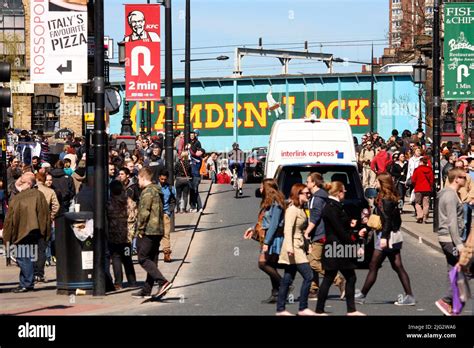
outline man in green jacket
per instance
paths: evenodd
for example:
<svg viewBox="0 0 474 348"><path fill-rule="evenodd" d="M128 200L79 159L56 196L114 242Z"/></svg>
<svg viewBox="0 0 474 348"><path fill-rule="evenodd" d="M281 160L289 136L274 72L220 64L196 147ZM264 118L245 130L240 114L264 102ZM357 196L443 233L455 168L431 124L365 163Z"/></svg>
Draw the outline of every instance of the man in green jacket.
<svg viewBox="0 0 474 348"><path fill-rule="evenodd" d="M140 265L146 270L147 276L144 287L139 291L131 295L135 298L151 298L151 293L155 281L159 284L159 288L154 297L163 297L173 284L167 280L162 274L157 267L160 243L164 233L164 216L161 187L152 182L153 173L150 168L145 167L140 170L138 175L139 185L142 190L139 201L136 236L137 238L138 260Z"/></svg>
<svg viewBox="0 0 474 348"><path fill-rule="evenodd" d="M18 183L19 193L12 198L5 220L4 227L4 242L7 247L7 253L13 253L20 268L20 274L19 287L12 291L16 293L23 293L33 290L34 286L34 264L38 259L38 240L41 238L48 239L51 231L51 214L49 206L45 198L44 194L35 188L36 182L34 174L30 172L22 175Z"/></svg>

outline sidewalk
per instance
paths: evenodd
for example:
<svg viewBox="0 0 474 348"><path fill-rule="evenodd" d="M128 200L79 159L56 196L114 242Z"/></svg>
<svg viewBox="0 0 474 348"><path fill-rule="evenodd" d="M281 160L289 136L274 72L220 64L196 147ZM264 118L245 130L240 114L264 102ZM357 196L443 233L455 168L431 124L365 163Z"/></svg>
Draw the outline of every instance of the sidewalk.
<svg viewBox="0 0 474 348"><path fill-rule="evenodd" d="M434 212L430 211L430 216L428 220L429 224L420 224L416 223L416 217L414 217L414 209L411 204L404 204L404 212L402 215L402 225L401 230L412 237L416 238L419 242L424 244L442 253L442 250L439 244L437 234L433 232L433 213Z"/></svg>
<svg viewBox="0 0 474 348"><path fill-rule="evenodd" d="M0 257L0 301L2 305L0 309L0 315L102 315L110 313L126 314L128 308L139 306L145 300L132 298L130 294L138 288L125 288L119 291L108 293L102 297L66 295L56 295L56 270L54 266L44 268L48 282L35 285L35 291L22 294L15 294L10 291L18 286L19 269L17 266L7 267L4 257ZM185 259L202 213L191 213L187 214L177 214L175 220L175 230L171 235L172 263L163 263L163 255L161 252L158 265L160 270L167 279L171 281L175 278ZM205 208L211 187L210 181L206 180L200 186L201 199ZM138 263L135 255L134 262L137 280L141 286L146 277L146 273ZM124 274L124 283L126 278Z"/></svg>

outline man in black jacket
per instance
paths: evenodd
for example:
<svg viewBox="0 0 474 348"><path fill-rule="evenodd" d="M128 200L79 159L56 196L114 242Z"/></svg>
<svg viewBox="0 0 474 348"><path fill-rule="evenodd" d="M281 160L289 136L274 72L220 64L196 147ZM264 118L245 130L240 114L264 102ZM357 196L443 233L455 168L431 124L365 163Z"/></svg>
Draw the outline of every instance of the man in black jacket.
<svg viewBox="0 0 474 348"><path fill-rule="evenodd" d="M75 191L74 184L72 178L66 175L64 171L64 162L60 160L56 162L55 167L50 173L53 178L53 185L61 194L60 202L60 214L68 211L70 206L71 201L75 195Z"/></svg>

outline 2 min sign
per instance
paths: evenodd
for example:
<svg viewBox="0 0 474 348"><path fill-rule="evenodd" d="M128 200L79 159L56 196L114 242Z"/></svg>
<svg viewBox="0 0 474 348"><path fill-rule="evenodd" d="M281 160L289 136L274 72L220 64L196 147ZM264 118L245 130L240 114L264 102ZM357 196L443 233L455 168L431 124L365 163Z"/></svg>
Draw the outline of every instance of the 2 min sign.
<svg viewBox="0 0 474 348"><path fill-rule="evenodd" d="M160 5L126 5L125 10L125 24L126 70L126 99L132 101L160 101Z"/></svg>
<svg viewBox="0 0 474 348"><path fill-rule="evenodd" d="M445 99L450 100L474 100L474 3L446 3L444 16L445 20L445 29L444 48L445 66L444 70L445 82Z"/></svg>

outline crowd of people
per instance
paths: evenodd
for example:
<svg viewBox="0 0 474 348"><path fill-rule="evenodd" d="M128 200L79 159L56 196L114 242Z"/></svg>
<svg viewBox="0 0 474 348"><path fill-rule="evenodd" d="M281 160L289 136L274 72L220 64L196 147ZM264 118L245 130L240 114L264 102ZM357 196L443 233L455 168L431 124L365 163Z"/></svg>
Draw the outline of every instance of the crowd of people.
<svg viewBox="0 0 474 348"><path fill-rule="evenodd" d="M258 267L269 276L271 283L271 295L261 303L276 303L276 315L294 315L286 310L287 297L292 288L296 273L300 273L303 279L299 300L298 315L326 315L325 304L331 284L337 286L341 293L341 299L346 298L348 315L364 315L356 309L356 303L365 304L369 292L375 283L381 265L387 257L400 282L405 294L400 294L394 304L398 306L412 306L416 304L409 276L403 265L401 254L403 238L400 230L405 199L413 205L417 224L428 223L434 184L431 146L421 131L413 135L406 129L400 138L398 130L393 130L390 138L386 141L376 133L369 133L363 136L361 145L354 139L360 174L364 189L377 190L376 199L369 199L370 211L363 211L360 220L350 220L342 205L347 191L342 182L325 183L321 174L314 172L309 175L305 184L294 184L287 201L274 179L264 179L260 189L262 197L257 224L244 233L244 239L254 239L260 243ZM447 141L442 146L441 159L444 188L438 193L439 207L439 240L447 259L449 269L463 270L468 274L474 247L474 234L470 234L472 207L474 195L472 180L474 176L474 143L465 148ZM357 258L364 254L369 234L373 236L374 249L369 265L369 271L361 289L355 289L356 279ZM453 293L450 285L446 296L436 302L436 306L446 315L460 314L453 309ZM347 250L356 250L349 255L337 256L332 252L339 246L353 246ZM369 223L371 214L380 219L380 226L375 227ZM310 300L318 300L314 311L307 307ZM279 272L279 268L284 270L283 277ZM319 284L320 275L324 280Z"/></svg>
<svg viewBox="0 0 474 348"><path fill-rule="evenodd" d="M106 278L108 291L119 290L124 287L123 272L124 268L128 287L137 287L137 281L132 259L132 255L137 255L139 264L147 271L147 277L144 287L132 295L138 298L150 298L155 281L159 286L156 296L163 296L171 286L158 269L157 265L159 250L163 252L165 262L172 262L170 237L171 221L174 214L202 212L203 207L199 192L203 169L212 179L217 180L216 169L209 164L217 159L216 153L207 154L198 139L199 133L196 129L191 134L191 141L186 145L183 132L177 132L174 144L174 182L169 181L170 174L166 168L163 136L138 135L132 146L112 135L109 141L107 224ZM30 255L17 255L10 258L20 266L20 284L13 292L27 292L33 289L35 283L46 282L44 267L55 263L55 238L67 212L82 211L94 211L94 181L93 172L87 170L87 150L84 138L76 138L67 134L61 153L55 154L48 149L51 145L43 135L22 132L18 135L9 131L9 154L6 183L0 182L1 187L7 187L8 197L3 197L3 242L7 245L30 245L38 248L38 259L32 262ZM30 208L33 201L39 207L35 210ZM29 219L19 219L20 215ZM30 231L26 235L21 231Z"/></svg>

